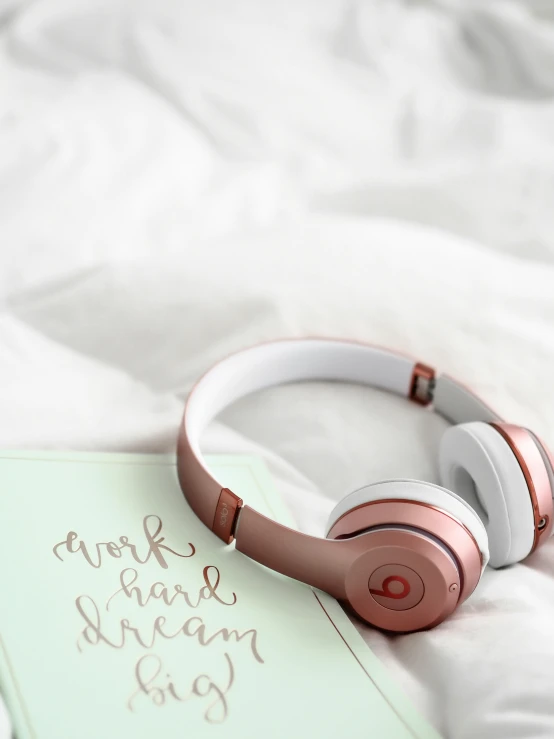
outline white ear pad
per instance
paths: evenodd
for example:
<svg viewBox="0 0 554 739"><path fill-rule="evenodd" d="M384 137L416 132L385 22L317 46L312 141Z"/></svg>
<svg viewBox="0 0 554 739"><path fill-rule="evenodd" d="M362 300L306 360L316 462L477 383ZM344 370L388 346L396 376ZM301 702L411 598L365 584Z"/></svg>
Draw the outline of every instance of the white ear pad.
<svg viewBox="0 0 554 739"><path fill-rule="evenodd" d="M326 536L337 520L349 511L363 504L387 499L415 501L427 504L443 510L451 515L466 527L473 536L482 555L484 569L489 559L489 550L487 534L484 526L480 518L467 502L457 495L446 489L434 484L416 480L400 479L373 483L351 493L341 500L334 508L329 517L326 528Z"/></svg>
<svg viewBox="0 0 554 739"><path fill-rule="evenodd" d="M466 500L476 511L484 522L489 538L491 567L499 567L520 561L530 553L534 539L534 519L531 498L523 473L511 448L498 431L485 422L472 422L451 427L443 435L440 447L439 462L442 484Z"/></svg>

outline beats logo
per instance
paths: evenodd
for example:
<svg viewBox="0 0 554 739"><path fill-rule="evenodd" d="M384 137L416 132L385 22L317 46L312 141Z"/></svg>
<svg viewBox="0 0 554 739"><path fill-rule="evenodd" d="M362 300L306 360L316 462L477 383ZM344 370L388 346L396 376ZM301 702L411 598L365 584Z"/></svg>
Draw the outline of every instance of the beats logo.
<svg viewBox="0 0 554 739"><path fill-rule="evenodd" d="M407 597L410 593L411 587L407 579L398 575L390 575L384 579L381 590L370 588L370 594L385 597L400 599Z"/></svg>
<svg viewBox="0 0 554 739"><path fill-rule="evenodd" d="M396 564L389 564L377 568L370 576L368 584L370 595L379 605L391 610L407 610L414 607L422 600L425 590L423 581L417 573L404 565Z"/></svg>

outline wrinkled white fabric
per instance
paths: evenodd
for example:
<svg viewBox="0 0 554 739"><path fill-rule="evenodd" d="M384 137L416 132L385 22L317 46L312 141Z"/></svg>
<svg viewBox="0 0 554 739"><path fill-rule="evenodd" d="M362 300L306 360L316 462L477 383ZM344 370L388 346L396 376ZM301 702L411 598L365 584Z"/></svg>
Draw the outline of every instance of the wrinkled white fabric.
<svg viewBox="0 0 554 739"><path fill-rule="evenodd" d="M155 0L0 0L0 445L4 447L172 451L185 397L197 375L225 353L266 338L308 334L348 336L396 347L463 379L510 421L529 425L554 445L554 0L420 0L299 0L293 4L269 0ZM536 739L554 736L554 542L522 564L499 572L487 571L477 592L453 617L431 632L391 638L360 625L362 634L434 725L449 739ZM327 514L341 495L377 478L413 476L437 481L437 446L445 422L401 400L356 387L319 384L273 389L230 408L205 434L205 451L261 453L302 529L322 533Z"/></svg>

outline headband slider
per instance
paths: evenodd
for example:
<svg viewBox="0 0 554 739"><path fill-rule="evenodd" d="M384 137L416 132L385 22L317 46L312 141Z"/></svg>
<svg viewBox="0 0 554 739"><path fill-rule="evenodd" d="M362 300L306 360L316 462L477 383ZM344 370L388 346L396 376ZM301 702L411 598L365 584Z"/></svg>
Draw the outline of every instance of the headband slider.
<svg viewBox="0 0 554 739"><path fill-rule="evenodd" d="M223 487L219 497L212 525L212 531L223 541L229 545L233 540L239 512L243 504L243 500L238 497L229 489Z"/></svg>
<svg viewBox="0 0 554 739"><path fill-rule="evenodd" d="M435 370L430 366L417 362L414 367L410 385L409 399L418 404L424 406L429 405L433 400L433 393L435 385Z"/></svg>

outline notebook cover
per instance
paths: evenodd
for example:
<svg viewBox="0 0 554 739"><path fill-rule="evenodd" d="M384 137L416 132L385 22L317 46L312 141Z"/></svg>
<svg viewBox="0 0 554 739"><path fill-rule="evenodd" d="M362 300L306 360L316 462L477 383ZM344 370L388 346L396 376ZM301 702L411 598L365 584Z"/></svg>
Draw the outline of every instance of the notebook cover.
<svg viewBox="0 0 554 739"><path fill-rule="evenodd" d="M0 594L0 688L10 712L18 739L132 739L232 738L335 737L390 739L435 739L439 736L421 717L364 642L338 603L326 594L270 571L223 544L195 518L179 489L174 458L169 456L77 453L4 453L0 459ZM261 459L245 456L213 456L207 460L220 479L261 512L291 526L290 518Z"/></svg>

